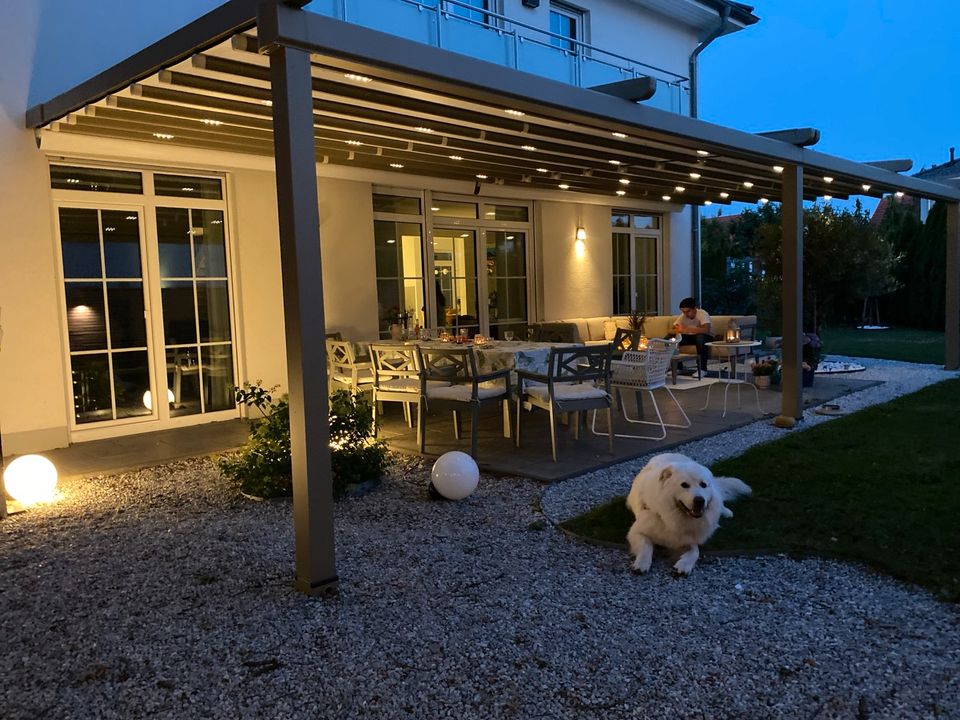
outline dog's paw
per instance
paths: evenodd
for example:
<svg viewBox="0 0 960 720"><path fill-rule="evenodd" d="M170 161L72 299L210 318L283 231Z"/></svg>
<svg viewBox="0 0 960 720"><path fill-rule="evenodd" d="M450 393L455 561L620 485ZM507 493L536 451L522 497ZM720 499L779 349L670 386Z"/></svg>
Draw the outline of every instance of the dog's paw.
<svg viewBox="0 0 960 720"><path fill-rule="evenodd" d="M632 569L636 572L641 574L646 573L650 569L652 562L652 554L645 556L641 555L636 557L632 565Z"/></svg>
<svg viewBox="0 0 960 720"><path fill-rule="evenodd" d="M673 572L675 576L682 577L687 576L691 573L695 566L698 558L689 558L685 556L680 557L673 567Z"/></svg>
<svg viewBox="0 0 960 720"><path fill-rule="evenodd" d="M731 518L735 515L730 509L725 506L723 506L721 510L721 516L725 518Z"/></svg>

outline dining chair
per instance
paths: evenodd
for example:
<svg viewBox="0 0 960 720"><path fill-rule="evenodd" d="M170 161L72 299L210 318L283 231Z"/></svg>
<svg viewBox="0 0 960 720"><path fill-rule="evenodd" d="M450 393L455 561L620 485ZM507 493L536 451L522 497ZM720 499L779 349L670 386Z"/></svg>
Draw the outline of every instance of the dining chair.
<svg viewBox="0 0 960 720"><path fill-rule="evenodd" d="M509 403L512 393L510 372L508 368L485 374L479 372L473 348L427 348L417 345L422 372L420 378L422 395L426 410L450 409L453 413L455 439L461 439L461 411L469 409L471 416L471 456L476 458L479 415L480 408L485 404L500 402L505 403L503 417L505 438L510 436ZM420 452L425 452L426 421L428 416L426 411L420 424Z"/></svg>
<svg viewBox="0 0 960 720"><path fill-rule="evenodd" d="M414 346L399 346L392 344L372 344L368 347L373 368L373 401L375 425L377 412L382 413L382 402L398 402L402 404L407 426L413 428L412 406L416 404L417 418L417 437L419 441L422 422L421 369L419 357Z"/></svg>
<svg viewBox="0 0 960 720"><path fill-rule="evenodd" d="M516 447L520 446L522 408L525 402L549 412L551 444L553 461L557 462L556 420L559 413L575 412L574 438L579 439L580 411L606 409L609 426L612 430L610 382L611 344L599 346L552 348L548 360L548 370L546 375L523 370L517 370L518 386L516 413ZM609 434L609 451L613 452L613 430Z"/></svg>
<svg viewBox="0 0 960 720"><path fill-rule="evenodd" d="M654 425L661 427L659 436L627 434L616 434L616 437L640 439L663 440L667 435L666 427L681 428L690 428L691 421L665 381L670 366L670 362L677 349L678 339L668 340L651 338L646 351L628 351L624 353L622 360L612 362L612 375L610 384L615 396L619 396L620 409L625 420L629 423ZM640 392L648 392L657 417L657 421L629 417L623 398L624 391L634 391L640 408ZM679 410L685 424L671 424L664 421L654 391L660 389L664 389ZM596 429L596 411L594 411L590 430L599 435ZM612 426L608 424L608 432L612 430Z"/></svg>
<svg viewBox="0 0 960 720"><path fill-rule="evenodd" d="M329 388L331 393L339 389L349 389L354 393L367 391L372 389L374 380L372 364L368 358L358 358L353 342L343 340L327 339L326 346L329 362L330 381Z"/></svg>

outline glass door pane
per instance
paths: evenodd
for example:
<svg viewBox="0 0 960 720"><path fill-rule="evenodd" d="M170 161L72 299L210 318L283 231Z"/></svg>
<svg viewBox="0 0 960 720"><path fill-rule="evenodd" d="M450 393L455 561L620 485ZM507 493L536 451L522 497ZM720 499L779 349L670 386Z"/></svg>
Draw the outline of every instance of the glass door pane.
<svg viewBox="0 0 960 720"><path fill-rule="evenodd" d="M636 283L636 291L635 306L641 313L656 314L658 310L657 304L658 290L657 261L657 249L658 241L656 237L636 236L634 240L634 275Z"/></svg>
<svg viewBox="0 0 960 720"><path fill-rule="evenodd" d="M148 339L145 314L145 291L142 274L142 249L138 211L126 211L61 207L58 211L63 268L68 338L75 423L82 424L153 415Z"/></svg>
<svg viewBox="0 0 960 720"><path fill-rule="evenodd" d="M417 324L424 327L426 314L422 254L422 226L418 223L399 222L388 220L374 220L374 230L378 304L379 334L381 338L389 337L391 324L406 324L410 330Z"/></svg>
<svg viewBox="0 0 960 720"><path fill-rule="evenodd" d="M234 384L231 312L223 213L219 210L179 208L157 208L157 228L167 388L165 388L171 416L192 415L234 408L232 389Z"/></svg>
<svg viewBox="0 0 960 720"><path fill-rule="evenodd" d="M485 234L486 240L486 273L490 334L492 338L503 339L503 333L508 331L513 332L516 338L525 337L524 330L527 320L527 278L525 233L517 231L487 230Z"/></svg>
<svg viewBox="0 0 960 720"><path fill-rule="evenodd" d="M464 328L471 338L479 329L477 270L477 255L476 230L459 228L454 230L444 229L435 229L433 239L434 275L437 286L438 319L440 325L455 333Z"/></svg>

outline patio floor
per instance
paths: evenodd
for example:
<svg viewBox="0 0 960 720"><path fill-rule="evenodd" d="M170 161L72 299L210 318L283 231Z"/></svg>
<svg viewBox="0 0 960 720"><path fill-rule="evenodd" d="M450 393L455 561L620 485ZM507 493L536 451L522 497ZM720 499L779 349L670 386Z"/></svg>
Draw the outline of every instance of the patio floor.
<svg viewBox="0 0 960 720"><path fill-rule="evenodd" d="M728 397L728 413L723 419L721 386L713 387L709 408L702 411L709 387L703 385L674 392L693 424L687 429L669 428L666 439L659 441L616 438L612 455L608 452L606 436L594 436L587 427L581 429L580 440L574 440L569 426L558 425L558 463L551 460L547 413L538 410L524 413L521 448L503 437L500 407L489 406L481 412L477 460L482 471L497 475L521 476L544 482L554 482L655 451L662 451L693 440L752 423L759 417L751 389L743 389L738 409L733 386ZM249 426L240 419L80 443L42 453L56 465L61 477L106 474L155 465L182 458L214 454L235 449L246 441ZM433 413L428 417L426 455L435 457L450 450L470 450L470 417L464 417L462 440L454 439L451 418L448 413ZM850 376L818 376L813 387L804 389L804 403L808 408L879 383ZM381 421L381 435L395 451L417 453L415 432L406 426L398 403L387 403ZM761 409L770 417L779 413L781 400L779 388L759 391ZM622 433L651 433L658 429L650 426L628 426L615 411L615 431ZM676 422L679 416L665 394L658 391L658 402L667 422ZM632 399L626 400L632 417L637 411ZM598 420L598 430L604 430L603 415Z"/></svg>
<svg viewBox="0 0 960 720"><path fill-rule="evenodd" d="M745 388L741 390L741 404L737 406L735 385L730 387L726 417L722 417L723 411L722 385L714 384L708 409L703 410L709 387L701 385L673 392L692 422L690 429L669 428L665 439L659 441L615 438L613 455L609 453L607 437L593 435L588 428L581 428L579 440L574 440L571 426L557 425L558 462L552 462L547 412L539 410L524 413L520 449L502 434L502 414L499 407L491 405L481 411L477 458L481 471L497 475L523 476L543 482L553 482L656 451L663 451L690 441L749 424L760 418L752 390ZM461 441L455 440L450 413L433 413L428 416L426 454L434 457L451 450L470 451L470 423L468 415L464 417ZM818 376L812 387L804 389L804 407L811 407L880 383L847 375ZM387 403L380 434L394 450L417 453L415 430L409 429L403 420L398 403ZM782 396L778 387L759 391L760 406L765 415L772 417L780 413ZM639 425L627 426L619 412L615 410L614 423L616 433L657 434L658 427ZM677 423L679 415L666 393L657 390L657 399L666 423ZM633 399L629 397L627 407L631 417L636 417L637 410ZM602 414L598 419L598 430L605 430Z"/></svg>

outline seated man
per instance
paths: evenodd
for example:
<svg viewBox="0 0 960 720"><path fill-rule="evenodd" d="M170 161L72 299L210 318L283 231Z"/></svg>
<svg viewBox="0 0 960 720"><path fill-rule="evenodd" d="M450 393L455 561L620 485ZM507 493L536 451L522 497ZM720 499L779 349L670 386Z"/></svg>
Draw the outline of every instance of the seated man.
<svg viewBox="0 0 960 720"><path fill-rule="evenodd" d="M681 313L673 324L673 332L681 336L680 345L696 344L700 367L701 372L706 372L709 348L706 343L712 340L711 323L710 315L702 309L697 307L696 300L692 297L687 297L682 300L679 305Z"/></svg>

